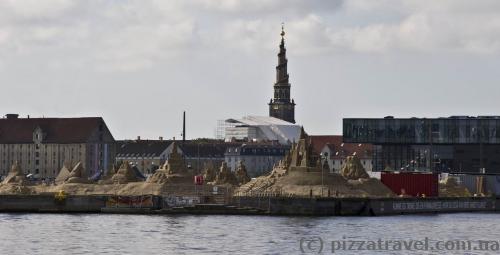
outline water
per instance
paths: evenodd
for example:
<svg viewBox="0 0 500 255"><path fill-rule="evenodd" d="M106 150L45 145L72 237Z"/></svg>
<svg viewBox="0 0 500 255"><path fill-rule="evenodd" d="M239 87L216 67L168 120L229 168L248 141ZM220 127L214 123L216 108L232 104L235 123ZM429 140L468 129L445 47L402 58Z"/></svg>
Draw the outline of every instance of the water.
<svg viewBox="0 0 500 255"><path fill-rule="evenodd" d="M317 252L319 248L319 237L323 240L323 253L332 254L331 241L340 240L376 240L380 237L384 240L421 239L428 237L431 241L456 239L471 240L500 240L500 217L496 214L457 214L383 217L293 217L221 216L170 216L79 214L0 214L0 254L228 254L301 254L300 246L301 238L304 252ZM423 252L400 251L396 252L352 251L336 251L335 254L495 254L500 252L461 252L457 251Z"/></svg>

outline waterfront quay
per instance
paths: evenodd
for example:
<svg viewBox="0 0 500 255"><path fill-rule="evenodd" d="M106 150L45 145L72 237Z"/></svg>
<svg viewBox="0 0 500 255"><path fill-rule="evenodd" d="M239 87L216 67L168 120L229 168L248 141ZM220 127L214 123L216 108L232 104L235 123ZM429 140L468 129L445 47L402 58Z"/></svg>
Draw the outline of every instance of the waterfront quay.
<svg viewBox="0 0 500 255"><path fill-rule="evenodd" d="M131 214L221 214L244 215L311 216L374 216L433 213L482 212L500 213L500 198L494 197L452 198L337 198L319 198L264 196L235 196L222 203L206 203L211 201L206 197L195 198L191 197L155 196L156 195L131 196L93 195L89 196L75 195L61 197L51 194L42 195L0 195L0 212L60 213L108 213Z"/></svg>

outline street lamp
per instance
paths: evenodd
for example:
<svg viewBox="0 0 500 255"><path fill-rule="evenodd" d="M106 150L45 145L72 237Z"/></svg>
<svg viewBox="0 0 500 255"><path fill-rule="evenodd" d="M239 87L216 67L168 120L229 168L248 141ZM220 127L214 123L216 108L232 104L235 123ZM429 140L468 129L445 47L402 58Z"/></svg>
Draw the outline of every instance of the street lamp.
<svg viewBox="0 0 500 255"><path fill-rule="evenodd" d="M320 154L321 158L321 167L320 165L321 169L321 196L323 196L324 179L324 164L325 160L327 160L328 153L327 152L323 152Z"/></svg>

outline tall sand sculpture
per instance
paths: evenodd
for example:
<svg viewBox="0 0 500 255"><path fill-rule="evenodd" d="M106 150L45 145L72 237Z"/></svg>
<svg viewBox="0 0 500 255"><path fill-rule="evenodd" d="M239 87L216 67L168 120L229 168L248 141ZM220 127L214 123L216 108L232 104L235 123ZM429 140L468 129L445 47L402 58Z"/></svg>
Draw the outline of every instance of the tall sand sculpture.
<svg viewBox="0 0 500 255"><path fill-rule="evenodd" d="M353 162L355 169L354 171L347 171L350 178L361 177L356 180L348 179L341 175L336 173L331 173L323 167L320 155L314 151L310 139L302 128L299 141L293 144L289 153L273 169L269 175L256 178L238 188L235 192L236 195L249 196L267 194L280 194L286 196L330 196L353 197L381 197L394 196L391 190L384 185L377 179L369 178L363 174L364 170L362 170Z"/></svg>

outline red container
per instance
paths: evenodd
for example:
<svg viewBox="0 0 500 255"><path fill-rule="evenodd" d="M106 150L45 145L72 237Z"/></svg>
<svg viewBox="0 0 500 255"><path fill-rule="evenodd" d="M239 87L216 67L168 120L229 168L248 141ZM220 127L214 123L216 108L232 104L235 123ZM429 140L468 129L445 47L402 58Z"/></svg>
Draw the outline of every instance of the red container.
<svg viewBox="0 0 500 255"><path fill-rule="evenodd" d="M194 177L194 183L197 185L203 185L204 180L202 175L197 175L195 176Z"/></svg>
<svg viewBox="0 0 500 255"><path fill-rule="evenodd" d="M438 182L439 178L438 174L432 173L423 173L405 172L399 173L385 172L381 172L381 182L389 188L395 193L399 195L403 193L407 195L416 197L425 195L427 197L433 197L438 196L439 191L438 188Z"/></svg>

